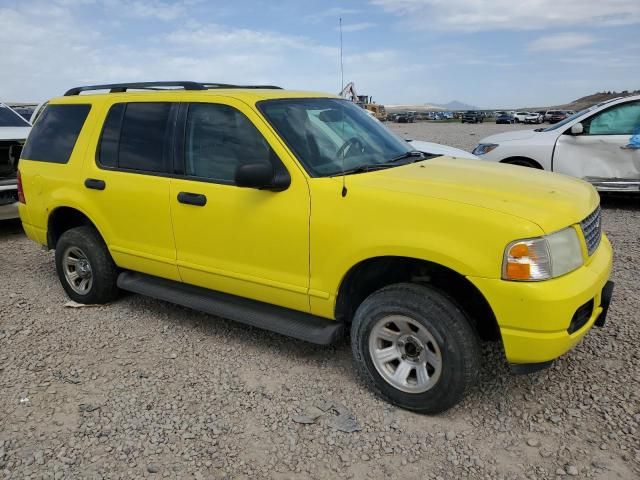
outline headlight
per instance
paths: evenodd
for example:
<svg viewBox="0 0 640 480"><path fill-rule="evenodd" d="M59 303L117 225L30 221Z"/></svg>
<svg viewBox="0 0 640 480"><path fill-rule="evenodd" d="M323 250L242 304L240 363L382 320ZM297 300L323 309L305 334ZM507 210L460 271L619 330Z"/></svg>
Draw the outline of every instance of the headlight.
<svg viewBox="0 0 640 480"><path fill-rule="evenodd" d="M511 243L507 246L504 256L502 277L506 280L525 281L538 281L558 277L570 272L583 265L584 260L580 243L576 231L572 226L565 229L546 236L536 238L519 240Z"/></svg>
<svg viewBox="0 0 640 480"><path fill-rule="evenodd" d="M480 144L471 152L475 155L482 155L490 152L499 146L498 144Z"/></svg>

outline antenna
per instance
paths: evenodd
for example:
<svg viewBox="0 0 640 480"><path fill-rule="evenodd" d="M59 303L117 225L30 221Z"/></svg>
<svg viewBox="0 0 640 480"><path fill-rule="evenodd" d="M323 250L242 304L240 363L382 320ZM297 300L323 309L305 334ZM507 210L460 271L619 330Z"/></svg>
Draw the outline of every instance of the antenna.
<svg viewBox="0 0 640 480"><path fill-rule="evenodd" d="M340 63L341 85L341 92L344 91L344 79L343 56L343 46L342 23L342 19L343 18L339 17L339 23L340 45ZM342 170L342 189L341 193L342 197L345 197L347 193L345 173L345 149L343 149L342 154L342 160L341 164ZM342 134L342 138L344 138L344 107L342 107Z"/></svg>
<svg viewBox="0 0 640 480"><path fill-rule="evenodd" d="M343 91L344 87L344 78L343 57L343 45L342 24L342 20L340 16L339 18L339 25L340 47L340 64L341 80L340 91Z"/></svg>

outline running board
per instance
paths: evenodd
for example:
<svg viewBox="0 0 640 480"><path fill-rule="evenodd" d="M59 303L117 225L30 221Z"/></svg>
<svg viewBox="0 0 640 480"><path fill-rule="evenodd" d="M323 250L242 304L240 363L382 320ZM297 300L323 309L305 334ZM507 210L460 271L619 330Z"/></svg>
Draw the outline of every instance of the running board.
<svg viewBox="0 0 640 480"><path fill-rule="evenodd" d="M121 289L177 304L186 307L298 339L321 345L329 345L342 337L344 330L344 323L257 301L223 293L187 284L135 272L125 271L118 276L117 285Z"/></svg>

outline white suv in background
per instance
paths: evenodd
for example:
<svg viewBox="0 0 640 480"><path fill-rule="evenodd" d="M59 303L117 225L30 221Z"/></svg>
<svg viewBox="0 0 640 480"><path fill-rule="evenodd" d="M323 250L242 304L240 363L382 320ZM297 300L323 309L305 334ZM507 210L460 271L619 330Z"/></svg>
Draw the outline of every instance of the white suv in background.
<svg viewBox="0 0 640 480"><path fill-rule="evenodd" d="M519 111L514 114L514 116L516 123L524 123L527 116L531 115L531 113L529 112Z"/></svg>
<svg viewBox="0 0 640 480"><path fill-rule="evenodd" d="M534 112L530 112L525 118L524 123L530 124L541 124L543 121L543 117L541 114Z"/></svg>
<svg viewBox="0 0 640 480"><path fill-rule="evenodd" d="M18 212L17 167L21 151L27 137L31 129L31 124L13 110L4 104L0 103L0 220L4 220L18 218Z"/></svg>
<svg viewBox="0 0 640 480"><path fill-rule="evenodd" d="M640 192L640 95L636 95L607 101L579 112L554 125L533 130L519 130L490 136L483 139L472 152L484 160L525 166L557 172L583 179L590 182L600 191Z"/></svg>

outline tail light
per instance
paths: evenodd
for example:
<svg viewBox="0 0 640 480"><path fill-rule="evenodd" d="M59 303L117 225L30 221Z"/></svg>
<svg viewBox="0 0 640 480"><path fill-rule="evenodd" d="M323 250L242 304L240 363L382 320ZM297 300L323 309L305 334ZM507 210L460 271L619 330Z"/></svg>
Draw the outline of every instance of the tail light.
<svg viewBox="0 0 640 480"><path fill-rule="evenodd" d="M17 185L18 197L18 201L23 204L26 204L26 200L23 189L21 175L20 170L18 170L17 175Z"/></svg>

